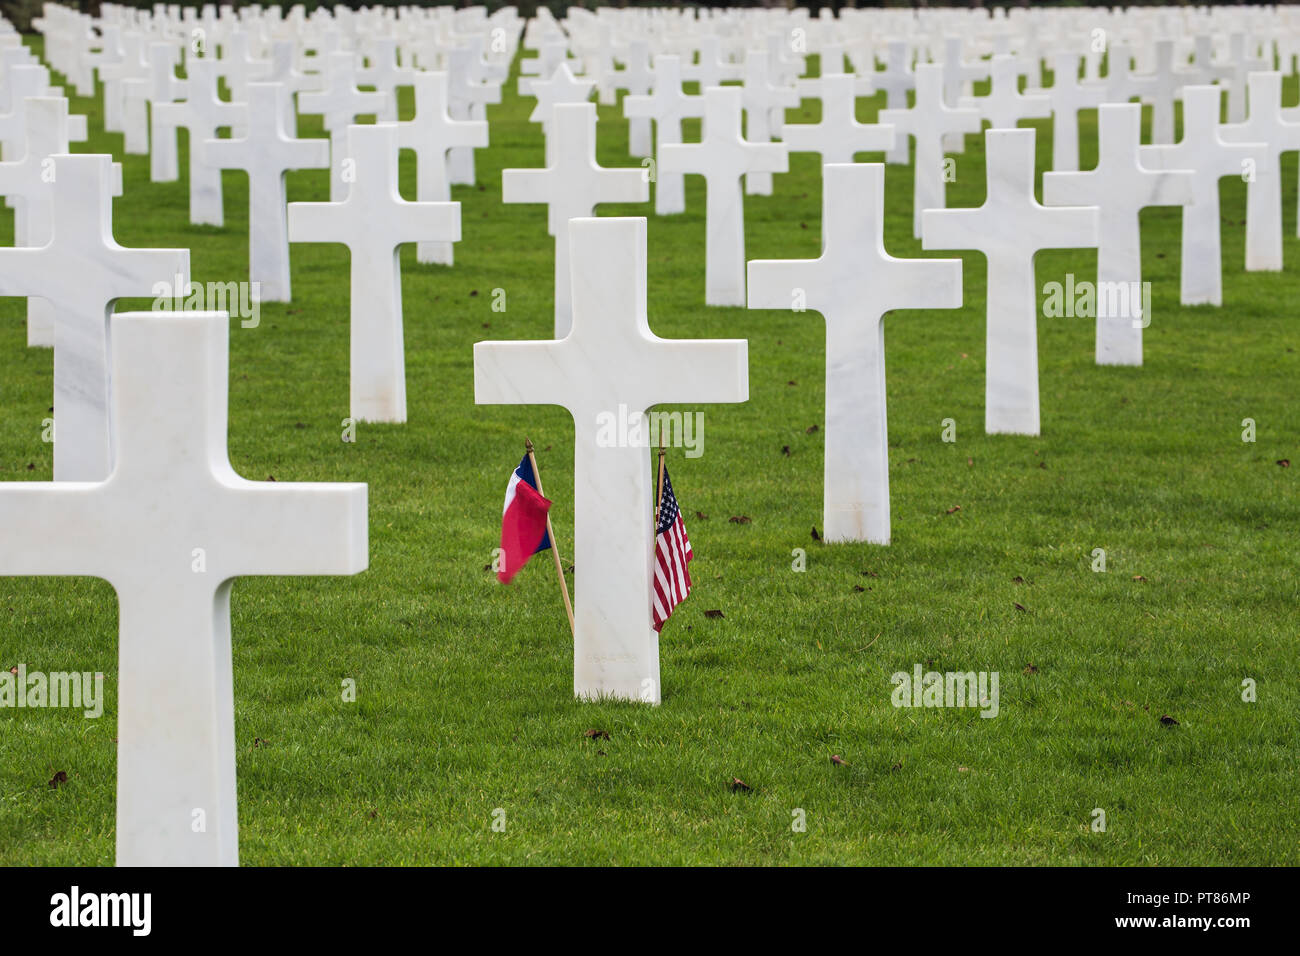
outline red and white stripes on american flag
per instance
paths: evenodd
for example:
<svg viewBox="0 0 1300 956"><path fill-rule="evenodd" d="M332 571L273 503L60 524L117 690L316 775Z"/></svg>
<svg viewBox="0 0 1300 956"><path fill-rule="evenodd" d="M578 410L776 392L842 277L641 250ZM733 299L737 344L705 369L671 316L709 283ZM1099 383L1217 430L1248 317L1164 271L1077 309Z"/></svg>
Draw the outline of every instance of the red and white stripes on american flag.
<svg viewBox="0 0 1300 956"><path fill-rule="evenodd" d="M658 632L673 610L690 593L691 581L688 565L693 556L691 546L668 475L665 469L656 530L652 617L654 629Z"/></svg>

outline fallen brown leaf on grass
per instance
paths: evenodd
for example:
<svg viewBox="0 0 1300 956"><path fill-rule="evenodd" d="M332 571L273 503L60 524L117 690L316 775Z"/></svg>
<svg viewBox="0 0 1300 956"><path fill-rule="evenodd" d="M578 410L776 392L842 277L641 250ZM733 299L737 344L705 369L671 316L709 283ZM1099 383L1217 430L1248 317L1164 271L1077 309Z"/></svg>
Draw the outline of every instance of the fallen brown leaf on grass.
<svg viewBox="0 0 1300 956"><path fill-rule="evenodd" d="M1013 602L1013 606L1018 610L1022 612L1026 612L1027 608L1018 602Z"/></svg>
<svg viewBox="0 0 1300 956"><path fill-rule="evenodd" d="M738 777L733 777L729 788L734 792L748 792L752 791L752 788Z"/></svg>
<svg viewBox="0 0 1300 956"><path fill-rule="evenodd" d="M837 755L832 755L830 759L833 764L840 766L849 766L845 760L841 756Z"/></svg>
<svg viewBox="0 0 1300 956"><path fill-rule="evenodd" d="M67 773L61 770L56 772L49 782L50 789L56 789L62 784L66 784L68 780Z"/></svg>
<svg viewBox="0 0 1300 956"><path fill-rule="evenodd" d="M790 446L787 445L783 446L781 451L783 456L789 457L791 454Z"/></svg>
<svg viewBox="0 0 1300 956"><path fill-rule="evenodd" d="M1164 714L1159 718L1161 724L1167 727L1174 726L1179 726L1179 721L1170 715Z"/></svg>
<svg viewBox="0 0 1300 956"><path fill-rule="evenodd" d="M806 434L813 434L819 432L819 426L815 424L806 429Z"/></svg>
<svg viewBox="0 0 1300 956"><path fill-rule="evenodd" d="M589 739L599 739L608 740L610 739L610 735L607 731L593 728L585 731L583 736Z"/></svg>
<svg viewBox="0 0 1300 956"><path fill-rule="evenodd" d="M1290 463L1289 459L1281 459L1276 462L1277 465L1284 468L1290 468Z"/></svg>
<svg viewBox="0 0 1300 956"><path fill-rule="evenodd" d="M708 515L700 511L695 511L695 517L699 520L704 521L708 520Z"/></svg>
<svg viewBox="0 0 1300 956"><path fill-rule="evenodd" d="M1144 582L1148 580L1142 575L1140 574L1135 574L1132 578L1133 581L1140 582Z"/></svg>
<svg viewBox="0 0 1300 956"><path fill-rule="evenodd" d="M955 505L950 508L946 510L946 514L950 515L958 511L962 510L960 505Z"/></svg>
<svg viewBox="0 0 1300 956"><path fill-rule="evenodd" d="M1023 670L1024 675L1033 675L1039 673L1039 668L1032 664L1027 664Z"/></svg>
<svg viewBox="0 0 1300 956"><path fill-rule="evenodd" d="M814 525L811 530L811 536L812 540L818 542L822 541L821 536Z"/></svg>
<svg viewBox="0 0 1300 956"><path fill-rule="evenodd" d="M735 515L728 519L730 523L745 524L751 523L751 518L746 515Z"/></svg>
<svg viewBox="0 0 1300 956"><path fill-rule="evenodd" d="M714 619L724 618L725 616L722 610L718 609L708 609L704 611L705 618Z"/></svg>

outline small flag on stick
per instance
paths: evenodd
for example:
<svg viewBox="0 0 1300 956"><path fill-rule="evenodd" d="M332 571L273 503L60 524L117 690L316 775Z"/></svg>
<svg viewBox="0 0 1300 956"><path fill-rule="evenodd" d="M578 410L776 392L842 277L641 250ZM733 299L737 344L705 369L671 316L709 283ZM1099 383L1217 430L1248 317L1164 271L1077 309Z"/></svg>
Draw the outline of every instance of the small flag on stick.
<svg viewBox="0 0 1300 956"><path fill-rule="evenodd" d="M502 521L501 546L502 556L497 578L503 583L508 583L527 562L532 555L551 547L548 531L548 513L552 503L538 492L536 479L529 455L526 454L510 477L505 496Z"/></svg>
<svg viewBox="0 0 1300 956"><path fill-rule="evenodd" d="M652 617L654 629L658 632L675 608L689 593L692 585L688 564L692 559L693 553L667 471L663 464L661 449L660 468L660 490L656 530Z"/></svg>

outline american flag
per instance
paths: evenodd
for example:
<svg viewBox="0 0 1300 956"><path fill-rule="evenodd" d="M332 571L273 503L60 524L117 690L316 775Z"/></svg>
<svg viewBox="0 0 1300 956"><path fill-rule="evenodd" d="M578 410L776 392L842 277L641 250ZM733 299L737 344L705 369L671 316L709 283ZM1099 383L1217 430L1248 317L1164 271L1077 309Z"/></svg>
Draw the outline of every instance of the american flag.
<svg viewBox="0 0 1300 956"><path fill-rule="evenodd" d="M655 563L655 576L653 592L653 627L658 632L673 610L690 593L691 581L688 565L693 556L692 549L668 475L665 468L656 532Z"/></svg>

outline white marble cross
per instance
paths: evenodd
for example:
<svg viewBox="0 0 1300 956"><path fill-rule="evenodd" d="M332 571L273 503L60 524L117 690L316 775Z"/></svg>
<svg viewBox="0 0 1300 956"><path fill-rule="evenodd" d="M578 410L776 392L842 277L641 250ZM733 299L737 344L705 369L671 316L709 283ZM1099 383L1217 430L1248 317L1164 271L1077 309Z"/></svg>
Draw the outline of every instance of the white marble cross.
<svg viewBox="0 0 1300 956"><path fill-rule="evenodd" d="M1099 237L1095 294L1096 320L1096 363L1102 365L1142 365L1144 330L1151 318L1143 313L1140 213L1147 206L1188 205L1194 201L1192 172L1186 171L1155 171L1143 168L1139 161L1142 108L1137 104L1105 104L1098 108L1098 163L1094 169L1083 172L1045 172L1042 191L1046 205L1095 206L1099 208Z"/></svg>
<svg viewBox="0 0 1300 956"><path fill-rule="evenodd" d="M1084 82L1079 80L1079 55L1075 53L1057 53L1052 57L1053 85L1044 92L1050 100L1053 118L1052 135L1052 170L1060 172L1076 171L1079 167L1079 113L1086 109L1095 109L1107 100L1107 91L1104 84L1097 82Z"/></svg>
<svg viewBox="0 0 1300 956"><path fill-rule="evenodd" d="M1015 129L1021 119L1048 118L1052 114L1050 97L1042 93L1020 93L1019 88L1020 71L1017 58L1011 54L1000 54L993 57L990 65L991 83L989 94L982 96L962 97L960 106L977 109L982 118L989 121L993 129Z"/></svg>
<svg viewBox="0 0 1300 956"><path fill-rule="evenodd" d="M884 249L884 166L875 164L829 164L823 167L823 240L821 257L810 260L755 260L748 263L748 307L821 312L826 324L825 381L825 447L823 536L826 541L862 541L890 543L890 511L883 324L883 315L897 309L959 308L962 304L961 260L897 259ZM934 65L935 76L941 91L941 68Z"/></svg>
<svg viewBox="0 0 1300 956"><path fill-rule="evenodd" d="M682 119L704 116L704 97L684 94L681 79L681 60L678 56L660 55L654 58L652 70L654 76L653 91L647 96L628 96L624 98L624 115L629 118L653 118L656 147L655 211L658 216L685 212L684 175L668 172L663 168L662 151L664 147L682 142Z"/></svg>
<svg viewBox="0 0 1300 956"><path fill-rule="evenodd" d="M1229 142L1250 142L1264 144L1264 153L1247 178L1247 215L1245 265L1246 271L1278 271L1283 268L1281 162L1282 153L1300 151L1300 122L1291 121L1281 108L1282 74L1278 72L1254 72L1248 78L1248 116L1244 123L1220 126L1221 137Z"/></svg>
<svg viewBox="0 0 1300 956"><path fill-rule="evenodd" d="M286 302L291 300L291 283L286 210L287 196L284 175L289 170L329 168L331 148L325 139L297 139L284 128L284 100L290 94L280 83L248 83L250 120L243 138L203 141L205 165L219 169L238 169L247 173L249 181L249 282L260 283L260 302Z"/></svg>
<svg viewBox="0 0 1300 956"><path fill-rule="evenodd" d="M1228 114L1228 124L1238 124L1246 122L1247 105L1246 100L1249 73L1270 70L1273 63L1259 57L1254 50L1253 43L1244 32L1234 32L1229 37L1229 54L1226 63L1222 64L1226 78ZM1248 43L1252 43L1252 47L1248 50Z"/></svg>
<svg viewBox="0 0 1300 956"><path fill-rule="evenodd" d="M322 115L324 126L329 135L331 148L330 197L331 202L341 202L348 192L346 161L348 154L346 149L347 131L358 116L381 113L384 109L388 94L376 91L362 91L357 88L355 61L351 52L332 52L327 56L323 70L324 86L321 90L303 92L299 96L299 109L301 113Z"/></svg>
<svg viewBox="0 0 1300 956"><path fill-rule="evenodd" d="M461 238L459 202L407 202L398 193L398 152L396 127L392 124L347 127L342 144L355 169L345 200L338 202L297 202L288 204L289 241L339 243L348 246L350 254L350 406L353 419L372 422L404 422L406 418L405 370L399 245L424 240L457 241Z"/></svg>
<svg viewBox="0 0 1300 956"><path fill-rule="evenodd" d="M780 86L772 82L768 64L768 54L763 51L749 51L746 56L744 69L743 98L746 137L750 142L761 143L772 141L773 128L769 121L774 109L783 117L785 109L799 107L800 95L794 87ZM745 175L745 192L751 195L773 195L773 175L769 172L752 172Z"/></svg>
<svg viewBox="0 0 1300 956"><path fill-rule="evenodd" d="M1170 143L1174 142L1175 122L1174 100L1181 98L1181 90L1196 76L1191 71L1177 69L1174 60L1178 42L1173 39L1158 39L1153 43L1156 59L1154 73L1134 78L1147 81L1142 90L1142 101L1152 105L1152 139L1154 143Z"/></svg>
<svg viewBox="0 0 1300 956"><path fill-rule="evenodd" d="M819 154L821 164L838 163L853 163L856 153L889 151L895 146L895 130L883 120L875 125L858 123L855 115L856 99L854 88L856 77L851 74L838 73L819 77L821 116L819 122L808 124L784 124L780 134L789 152L813 152Z"/></svg>
<svg viewBox="0 0 1300 956"><path fill-rule="evenodd" d="M646 411L657 404L742 402L748 400L747 343L743 340L665 340L649 330L646 302L647 279L646 220L642 218L577 219L570 225L570 261L580 265L582 281L574 283L573 324L562 340L483 342L474 344L475 400L477 404L556 404L573 414L575 443L574 490L575 619L574 692L578 698L609 697L658 703L661 698L657 636L650 624L653 564L652 491ZM611 443L603 438L602 420L629 412L643 440ZM678 495L688 502L692 478L686 471L674 473Z"/></svg>
<svg viewBox="0 0 1300 956"><path fill-rule="evenodd" d="M112 198L113 162L104 154L55 155L50 197L51 211L48 242L38 248L0 248L0 296L40 296L50 301L54 318L54 480L59 481L102 481L112 470L115 443L109 406L111 391L109 356L113 305L119 298L157 296L159 285L184 296L189 282L189 252L183 249L127 249L117 244L112 235Z"/></svg>
<svg viewBox="0 0 1300 956"><path fill-rule="evenodd" d="M178 47L168 42L151 43L148 54L151 68L150 111L150 182L173 182L179 178L178 148L176 127L165 125L159 107L185 98L189 80L176 79L175 70L179 55Z"/></svg>
<svg viewBox="0 0 1300 956"><path fill-rule="evenodd" d="M0 575L98 576L112 584L119 604L116 855L118 866L236 865L238 856L230 595L234 578L249 575L357 574L368 565L367 485L246 481L232 469L227 452L228 314L152 312L116 315L112 351L118 457L112 477L102 482L0 482Z"/></svg>
<svg viewBox="0 0 1300 956"><path fill-rule="evenodd" d="M1149 168L1191 170L1195 176L1193 191L1195 202L1183 210L1180 294L1181 304L1222 304L1222 266L1219 179L1228 176L1243 176L1253 167L1257 173L1264 163L1266 148L1263 143L1230 143L1224 139L1219 119L1223 88L1218 86L1188 86L1183 89L1183 138L1175 145L1160 144L1141 147L1141 164Z"/></svg>
<svg viewBox="0 0 1300 956"><path fill-rule="evenodd" d="M908 93L914 88L914 73L910 62L911 52L910 45L907 40L895 39L887 42L886 66L883 71L872 71L869 76L875 90L885 92L886 108L895 109L907 109Z"/></svg>
<svg viewBox="0 0 1300 956"><path fill-rule="evenodd" d="M951 107L960 107L961 97L972 94L974 81L983 81L989 79L989 62L980 58L969 62L963 60L964 36L944 36L944 58L942 64L943 73L944 103ZM960 153L965 150L965 135L953 132L945 137L943 147L945 151Z"/></svg>
<svg viewBox="0 0 1300 956"><path fill-rule="evenodd" d="M446 57L446 71L448 75L448 111L452 118L458 120L486 120L486 106L501 102L501 81L495 75L497 68L486 63L482 56L482 38L471 38L466 46L453 48ZM475 185L474 149L458 145L449 151L448 161L449 179L452 184Z"/></svg>
<svg viewBox="0 0 1300 956"><path fill-rule="evenodd" d="M788 171L788 152L783 143L750 143L741 134L741 91L734 87L715 87L704 91L705 109L702 141L698 143L665 145L660 148L659 172L699 174L705 176L707 197L706 224L705 300L708 305L745 306L745 266L744 199L740 177L753 171L784 172Z"/></svg>
<svg viewBox="0 0 1300 956"><path fill-rule="evenodd" d="M8 81L5 88L10 98L9 108L0 114L0 157L9 160L22 155L24 147L26 104L31 97L61 96L61 91L48 85L48 68L32 64L11 67L8 73Z"/></svg>
<svg viewBox="0 0 1300 956"><path fill-rule="evenodd" d="M502 196L505 203L546 203L548 215L547 231L555 238L555 285L554 306L555 338L562 338L568 333L572 320L571 266L568 259L570 222L574 219L592 217L597 204L611 202L648 202L649 196L648 181L643 168L612 169L599 166L595 158L597 112L595 104L578 103L553 106L552 131L548 141L548 165L540 169L507 169L502 172Z"/></svg>
<svg viewBox="0 0 1300 956"><path fill-rule="evenodd" d="M14 226L15 246L43 247L50 241L53 223L54 156L68 153L70 119L67 100L62 97L30 97L24 102L25 146L21 159L9 158L0 163L0 192L14 208ZM32 347L50 347L54 345L54 313L51 301L34 295L27 302L27 344ZM114 163L115 174L121 172Z"/></svg>
<svg viewBox="0 0 1300 956"><path fill-rule="evenodd" d="M184 127L188 130L189 195L190 223L220 226L224 224L223 200L220 170L205 164L201 145L203 141L217 138L219 128L245 126L248 121L248 105L223 101L219 99L214 59L191 58L187 64L187 97L183 102L159 103L153 107L155 118L164 131L170 128Z"/></svg>
<svg viewBox="0 0 1300 956"><path fill-rule="evenodd" d="M398 117L398 87L413 85L417 71L409 66L401 66L398 62L398 42L396 38L386 37L375 37L370 42L370 52L368 56L368 65L357 71L358 82L362 85L375 87L377 91L384 94L385 98L377 117L379 121L396 121Z"/></svg>
<svg viewBox="0 0 1300 956"><path fill-rule="evenodd" d="M894 126L897 139L896 148L901 146L904 162L908 162L907 137L911 137L917 145L913 173L914 192L913 203L913 236L918 239L921 234L921 213L926 208L945 208L946 195L943 143L954 136L960 139L964 134L980 132L982 124L978 111L968 108L949 108L944 101L943 84L943 67L935 64L920 64L915 71L915 104L908 110L880 110L879 122Z"/></svg>
<svg viewBox="0 0 1300 956"><path fill-rule="evenodd" d="M1095 248L1099 238L1099 211L1094 207L1043 207L1034 197L1035 130L1003 129L985 132L987 195L982 207L924 211L922 248L982 251L987 261L986 405L985 432L1037 435L1040 431L1037 335L1038 296L1033 258L1038 250L1050 248Z"/></svg>
<svg viewBox="0 0 1300 956"><path fill-rule="evenodd" d="M417 190L416 197L419 202L445 202L451 199L448 169L448 151L455 147L481 148L489 145L489 128L486 120L455 120L450 117L447 104L447 77L445 73L420 71L413 77L415 113L411 120L397 123L399 147L413 150L416 154ZM452 265L454 261L454 243L441 241L425 241L417 243L417 262Z"/></svg>
<svg viewBox="0 0 1300 956"><path fill-rule="evenodd" d="M648 95L653 88L653 75L650 64L649 43L647 39L631 39L627 45L624 68L615 74L616 87L625 90L629 96ZM629 118L629 154L635 157L648 157L653 155L652 120L646 116L637 116Z"/></svg>

